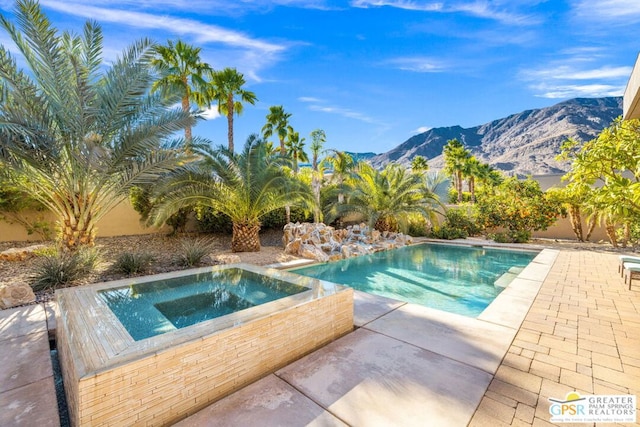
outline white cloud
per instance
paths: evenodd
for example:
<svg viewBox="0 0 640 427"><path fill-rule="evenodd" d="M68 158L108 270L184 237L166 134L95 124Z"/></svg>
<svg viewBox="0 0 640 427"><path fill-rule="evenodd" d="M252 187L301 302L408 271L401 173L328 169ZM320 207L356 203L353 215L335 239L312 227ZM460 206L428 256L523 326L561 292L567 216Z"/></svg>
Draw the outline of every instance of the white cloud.
<svg viewBox="0 0 640 427"><path fill-rule="evenodd" d="M467 1L463 0L453 1L443 1L383 0L351 0L351 6L360 8L381 7L385 6L414 11L441 13L461 13L484 19L494 20L509 25L531 25L538 24L542 21L537 16L530 14L524 14L512 9L524 6L523 5L516 2L507 2L502 4L498 1L493 2L489 2L482 0ZM539 1L525 1L525 6L535 5Z"/></svg>
<svg viewBox="0 0 640 427"><path fill-rule="evenodd" d="M432 127L424 126L420 126L422 127L419 127L413 131L412 130L411 135L414 135L423 133L428 131L432 129Z"/></svg>
<svg viewBox="0 0 640 427"><path fill-rule="evenodd" d="M205 119L208 120L214 120L220 117L222 117L221 116L216 105L203 110L200 115Z"/></svg>
<svg viewBox="0 0 640 427"><path fill-rule="evenodd" d="M323 102L321 99L313 97L300 97L299 96L298 101L308 103L319 103Z"/></svg>
<svg viewBox="0 0 640 427"><path fill-rule="evenodd" d="M574 14L578 17L590 21L594 21L601 22L605 21L622 25L628 25L636 23L640 20L640 1L636 0L574 0L572 3Z"/></svg>
<svg viewBox="0 0 640 427"><path fill-rule="evenodd" d="M326 106L314 104L307 107L312 111L317 111L326 113L339 115L348 118L353 119L367 123L378 123L374 119L362 113L352 110L345 108L333 106Z"/></svg>
<svg viewBox="0 0 640 427"><path fill-rule="evenodd" d="M93 19L98 16L101 22L110 22L132 27L143 28L160 29L181 35L190 35L201 43L214 42L245 49L257 50L265 54L273 54L285 50L284 46L275 44L252 38L244 34L217 26L190 19L172 17L168 15L161 16L148 13L131 11L113 8L101 8L67 1L49 0L41 0L41 4L48 8L71 15Z"/></svg>
<svg viewBox="0 0 640 427"><path fill-rule="evenodd" d="M426 57L398 57L385 62L401 70L425 73L434 73L443 72L451 68L444 62L437 59Z"/></svg>
<svg viewBox="0 0 640 427"><path fill-rule="evenodd" d="M570 80L585 80L622 78L627 79L631 75L632 67L628 66L615 67L605 66L599 68L582 70L566 65L568 66L561 66L545 69L532 70L523 72L524 75L532 80L537 79Z"/></svg>
<svg viewBox="0 0 640 427"><path fill-rule="evenodd" d="M586 47L577 47L561 52L560 58L552 60L538 68L521 70L518 76L538 97L553 98L594 97L619 96L623 94L632 69L630 66L618 66L608 63L607 54L598 48Z"/></svg>
<svg viewBox="0 0 640 427"><path fill-rule="evenodd" d="M537 92L537 96L545 98L559 99L563 99L581 97L599 97L622 96L624 92L625 86L618 86L602 84L593 84L577 85L573 84L559 85L549 85L545 83L530 86Z"/></svg>

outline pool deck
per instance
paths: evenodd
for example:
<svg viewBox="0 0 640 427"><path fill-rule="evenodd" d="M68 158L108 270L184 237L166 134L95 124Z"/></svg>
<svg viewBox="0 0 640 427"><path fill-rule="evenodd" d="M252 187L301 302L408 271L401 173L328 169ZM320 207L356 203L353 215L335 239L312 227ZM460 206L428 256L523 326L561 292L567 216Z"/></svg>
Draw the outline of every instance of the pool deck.
<svg viewBox="0 0 640 427"><path fill-rule="evenodd" d="M617 273L617 254L592 251L562 249L545 277L520 276L520 283L502 293L498 302L477 319L469 318L357 292L355 311L356 331L219 401L181 422L178 426L237 425L329 426L336 425L370 426L384 425L485 426L518 425L550 426L549 397L563 399L568 392L575 390L582 394L632 394L640 397L640 280L629 290ZM0 425L57 425L57 411L46 342L46 314L40 305L0 311L0 350L3 369L0 379ZM41 364L49 368L33 369Z"/></svg>

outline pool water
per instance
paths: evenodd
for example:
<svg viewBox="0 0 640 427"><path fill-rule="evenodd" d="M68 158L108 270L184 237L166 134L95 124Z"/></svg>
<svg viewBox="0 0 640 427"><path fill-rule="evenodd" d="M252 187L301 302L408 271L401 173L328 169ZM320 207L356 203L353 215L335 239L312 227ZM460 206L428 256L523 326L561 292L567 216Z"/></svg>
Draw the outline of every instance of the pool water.
<svg viewBox="0 0 640 427"><path fill-rule="evenodd" d="M533 260L538 252L520 251L479 247L432 244L420 244L343 260L289 270L300 275L313 277L349 286L357 290L472 317L478 316L523 268Z"/></svg>
<svg viewBox="0 0 640 427"><path fill-rule="evenodd" d="M309 288L237 268L230 268L224 270L158 281L137 284L100 291L99 296L106 303L136 342L137 341L245 309L309 290Z"/></svg>

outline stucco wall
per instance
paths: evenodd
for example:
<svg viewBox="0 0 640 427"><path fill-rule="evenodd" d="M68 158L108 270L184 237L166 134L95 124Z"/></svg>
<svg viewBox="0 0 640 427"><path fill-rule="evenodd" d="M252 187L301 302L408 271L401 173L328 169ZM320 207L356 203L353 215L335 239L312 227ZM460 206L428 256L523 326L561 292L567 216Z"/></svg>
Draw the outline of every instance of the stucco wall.
<svg viewBox="0 0 640 427"><path fill-rule="evenodd" d="M149 228L141 224L139 215L132 207L128 201L126 201L118 205L103 218L97 225L97 237L103 237L148 234L160 231L164 232L168 232L169 228L160 230L154 227ZM34 241L41 240L40 236L36 234L29 235L23 226L19 224L0 221L0 241ZM29 220L38 219L44 219L51 223L52 230L54 230L55 224L54 216L47 212L26 212L20 214Z"/></svg>

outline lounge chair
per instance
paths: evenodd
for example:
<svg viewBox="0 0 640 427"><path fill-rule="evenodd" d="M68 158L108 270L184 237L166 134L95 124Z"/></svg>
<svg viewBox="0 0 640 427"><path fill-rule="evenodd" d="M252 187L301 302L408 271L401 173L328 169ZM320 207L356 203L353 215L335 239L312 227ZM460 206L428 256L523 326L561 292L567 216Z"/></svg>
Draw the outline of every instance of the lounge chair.
<svg viewBox="0 0 640 427"><path fill-rule="evenodd" d="M624 269L623 271L625 284L628 277L629 290L631 289L631 285L632 279L640 279L640 263L625 262L623 265Z"/></svg>
<svg viewBox="0 0 640 427"><path fill-rule="evenodd" d="M636 256L625 255L621 255L620 254L619 259L618 274L619 272L621 277L623 277L624 273L624 264L627 263L633 263L640 264L640 257Z"/></svg>

